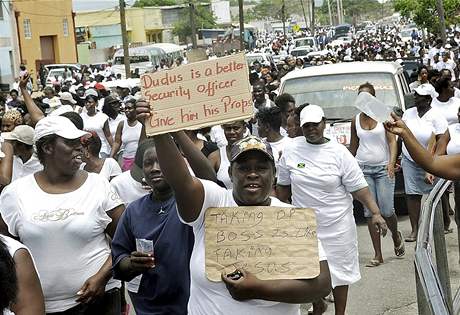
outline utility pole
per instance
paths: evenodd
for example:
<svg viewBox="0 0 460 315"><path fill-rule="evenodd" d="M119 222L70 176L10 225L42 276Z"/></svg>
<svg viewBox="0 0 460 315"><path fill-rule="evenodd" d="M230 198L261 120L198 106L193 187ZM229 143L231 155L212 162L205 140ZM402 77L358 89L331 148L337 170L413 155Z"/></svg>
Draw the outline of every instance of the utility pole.
<svg viewBox="0 0 460 315"><path fill-rule="evenodd" d="M194 3L190 0L189 3L189 10L190 20L191 32L192 48L195 49L197 48L196 28L195 17L195 10Z"/></svg>
<svg viewBox="0 0 460 315"><path fill-rule="evenodd" d="M286 29L285 22L286 18L285 11L285 0L283 0L282 3L282 15L283 31L283 35L286 36Z"/></svg>
<svg viewBox="0 0 460 315"><path fill-rule="evenodd" d="M125 7L125 3L124 0L119 0L120 14L120 20L122 36L123 52L124 57L125 73L125 77L130 79L131 75L130 66L128 40L126 25Z"/></svg>
<svg viewBox="0 0 460 315"><path fill-rule="evenodd" d="M445 46L447 38L446 33L445 12L444 10L443 1L441 0L436 0L436 5L440 22L440 28L441 38Z"/></svg>
<svg viewBox="0 0 460 315"><path fill-rule="evenodd" d="M329 21L331 26L333 25L333 21L332 17L331 8L330 0L327 0L328 11L329 15Z"/></svg>
<svg viewBox="0 0 460 315"><path fill-rule="evenodd" d="M240 38L240 51L242 51L242 53L245 49L244 36L245 31L244 28L244 13L243 0L239 0L238 2L239 8L239 20Z"/></svg>
<svg viewBox="0 0 460 315"><path fill-rule="evenodd" d="M308 25L307 17L305 9L303 2L303 0L299 0L301 5L304 17L305 25L306 29Z"/></svg>
<svg viewBox="0 0 460 315"><path fill-rule="evenodd" d="M311 32L312 32L311 36L315 36L315 1L313 0L311 0Z"/></svg>

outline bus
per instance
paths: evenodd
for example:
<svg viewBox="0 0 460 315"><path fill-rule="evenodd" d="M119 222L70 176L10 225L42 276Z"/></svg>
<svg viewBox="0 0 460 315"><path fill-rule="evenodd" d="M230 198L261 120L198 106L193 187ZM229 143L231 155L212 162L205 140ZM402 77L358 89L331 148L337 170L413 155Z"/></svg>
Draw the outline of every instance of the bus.
<svg viewBox="0 0 460 315"><path fill-rule="evenodd" d="M153 71L156 67L160 65L160 61L164 59L168 65L172 64L176 58L185 56L183 48L178 45L169 43L159 43L143 46L129 48L129 59L131 72L138 69L139 74ZM115 74L121 74L122 78L125 78L124 54L123 49L119 49L114 53L112 69Z"/></svg>

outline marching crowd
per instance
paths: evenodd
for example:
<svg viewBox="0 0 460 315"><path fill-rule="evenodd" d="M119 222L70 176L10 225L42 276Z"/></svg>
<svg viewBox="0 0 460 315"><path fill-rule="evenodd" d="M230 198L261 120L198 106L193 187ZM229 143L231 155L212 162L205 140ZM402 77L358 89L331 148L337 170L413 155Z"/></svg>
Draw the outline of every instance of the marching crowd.
<svg viewBox="0 0 460 315"><path fill-rule="evenodd" d="M187 130L147 138L144 123L150 116L149 104L140 96L139 89L121 80L113 91L105 86L108 76L86 72L66 78L39 92L30 93L30 76L25 72L7 98L1 98L0 205L0 307L4 314L127 314L126 289L137 314L299 314L299 303L313 303L313 314L322 314L327 306L323 298L332 291L336 315L345 314L349 286L360 280L356 226L353 215L353 200L359 200L364 207L375 255L368 263L369 268L384 263L380 240L390 229L396 257L405 255L404 241L416 240L421 196L429 192L437 178L460 179L460 169L456 153L460 153L460 93L456 85L458 57L451 49L460 35L455 31L450 46L436 40L424 43L417 37L408 44L401 44L396 34L390 32L354 39L351 43L333 47L324 42L323 48L329 52L309 62L313 65L350 60L400 59L411 53L423 63L411 85L415 106L385 124L377 122L365 113L359 113L352 120L352 136L349 148L325 137L326 118L322 107L312 104L297 104L292 95L276 93L282 76L305 66L304 60L287 57L278 64L253 62L249 76L253 95L254 117L247 121L237 121L199 130ZM208 281L205 272L204 212L210 207L263 206L314 208L316 213L320 274L313 279L281 280L263 280L243 269L222 277L222 282ZM399 230L393 204L394 186L402 138L402 166L412 231L405 239ZM268 35L256 43L259 49L289 50L289 41ZM358 93L376 94L372 82L360 82ZM451 231L449 214L446 206L445 231Z"/></svg>

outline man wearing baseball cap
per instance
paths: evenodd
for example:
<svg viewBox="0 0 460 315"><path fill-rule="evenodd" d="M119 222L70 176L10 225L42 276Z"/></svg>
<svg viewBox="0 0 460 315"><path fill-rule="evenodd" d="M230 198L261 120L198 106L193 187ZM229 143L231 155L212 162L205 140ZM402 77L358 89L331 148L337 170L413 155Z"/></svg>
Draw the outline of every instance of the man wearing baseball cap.
<svg viewBox="0 0 460 315"><path fill-rule="evenodd" d="M33 144L34 130L32 127L25 125L18 125L12 132L2 133L2 138L6 141L2 145L5 149L5 158L2 159L2 165L0 168L0 176L1 180L0 184L4 186L17 179L36 172L42 170L43 168L33 151Z"/></svg>

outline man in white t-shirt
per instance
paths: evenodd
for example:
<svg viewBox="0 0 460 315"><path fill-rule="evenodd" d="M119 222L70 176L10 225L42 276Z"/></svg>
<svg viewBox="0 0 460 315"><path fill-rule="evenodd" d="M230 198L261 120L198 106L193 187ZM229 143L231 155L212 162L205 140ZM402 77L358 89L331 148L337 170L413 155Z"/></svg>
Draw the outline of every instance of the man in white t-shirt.
<svg viewBox="0 0 460 315"><path fill-rule="evenodd" d="M6 154L5 158L3 159L3 163L7 163L7 165L11 165L11 168L7 167L0 170L1 175L6 184L15 180L34 173L43 169L43 166L34 154L33 145L34 130L32 127L25 125L18 125L12 132L2 133L2 138L8 142L3 145L6 146L11 145L13 150L5 150Z"/></svg>

